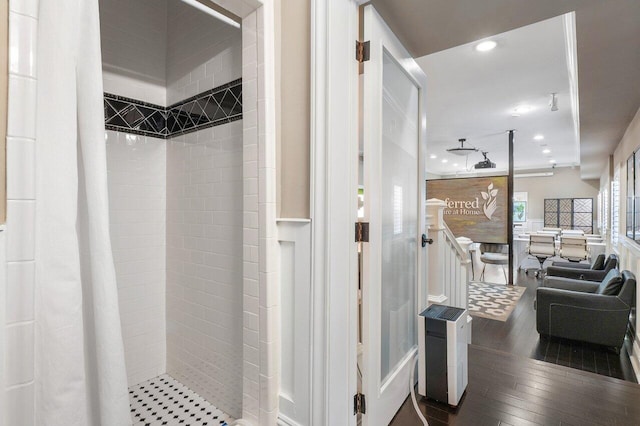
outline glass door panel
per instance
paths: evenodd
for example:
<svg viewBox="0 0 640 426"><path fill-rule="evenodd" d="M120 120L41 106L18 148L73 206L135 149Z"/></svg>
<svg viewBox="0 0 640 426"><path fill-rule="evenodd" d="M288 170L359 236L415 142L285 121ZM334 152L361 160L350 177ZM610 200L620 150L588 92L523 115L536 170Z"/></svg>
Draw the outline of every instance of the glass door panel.
<svg viewBox="0 0 640 426"><path fill-rule="evenodd" d="M416 263L418 222L418 177L417 172L419 131L418 127L419 107L418 100L419 90L393 58L385 51L383 59L382 148L381 181L382 235L381 326L381 377L384 383L389 374L397 367L416 344L415 318L417 271Z"/></svg>

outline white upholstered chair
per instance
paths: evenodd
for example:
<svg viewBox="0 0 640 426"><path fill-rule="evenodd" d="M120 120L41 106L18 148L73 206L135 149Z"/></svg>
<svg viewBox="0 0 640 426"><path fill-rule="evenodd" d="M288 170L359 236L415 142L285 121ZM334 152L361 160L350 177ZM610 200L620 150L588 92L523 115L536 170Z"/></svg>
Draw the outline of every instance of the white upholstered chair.
<svg viewBox="0 0 640 426"><path fill-rule="evenodd" d="M583 236L576 236L562 235L560 241L560 256L572 262L579 262L588 258L589 254L587 242L587 238Z"/></svg>
<svg viewBox="0 0 640 426"><path fill-rule="evenodd" d="M543 263L549 258L555 256L556 252L555 247L555 235L551 233L538 233L529 235L529 241L528 254L535 257L540 264L540 269L536 273L536 278L543 270ZM528 270L524 272L528 274Z"/></svg>

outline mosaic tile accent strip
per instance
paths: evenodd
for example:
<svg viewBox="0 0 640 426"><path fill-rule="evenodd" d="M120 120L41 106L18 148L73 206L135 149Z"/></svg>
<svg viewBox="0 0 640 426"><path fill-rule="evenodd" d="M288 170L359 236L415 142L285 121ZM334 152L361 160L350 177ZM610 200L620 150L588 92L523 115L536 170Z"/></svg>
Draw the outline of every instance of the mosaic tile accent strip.
<svg viewBox="0 0 640 426"><path fill-rule="evenodd" d="M242 119L242 81L239 79L205 92L168 107L167 126L169 137L202 129Z"/></svg>
<svg viewBox="0 0 640 426"><path fill-rule="evenodd" d="M226 84L204 92L168 107L164 107L108 93L104 94L105 129L160 138L165 139L242 119L242 80L238 79Z"/></svg>
<svg viewBox="0 0 640 426"><path fill-rule="evenodd" d="M226 426L233 421L231 417L218 409L196 393L168 375L165 374L129 388L129 396L133 426L158 426L162 425L177 426L181 425L188 426Z"/></svg>
<svg viewBox="0 0 640 426"><path fill-rule="evenodd" d="M104 103L105 129L161 138L166 138L168 134L166 127L166 108L161 106L147 103L137 100L106 93L104 95Z"/></svg>

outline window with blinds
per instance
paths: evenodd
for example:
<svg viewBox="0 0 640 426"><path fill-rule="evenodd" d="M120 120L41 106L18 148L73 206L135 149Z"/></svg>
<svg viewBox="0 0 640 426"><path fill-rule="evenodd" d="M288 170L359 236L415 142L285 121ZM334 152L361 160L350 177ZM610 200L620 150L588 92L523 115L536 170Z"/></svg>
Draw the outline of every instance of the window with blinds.
<svg viewBox="0 0 640 426"><path fill-rule="evenodd" d="M611 183L611 240L612 244L617 245L619 240L619 227L620 193L620 168L615 168L613 180Z"/></svg>

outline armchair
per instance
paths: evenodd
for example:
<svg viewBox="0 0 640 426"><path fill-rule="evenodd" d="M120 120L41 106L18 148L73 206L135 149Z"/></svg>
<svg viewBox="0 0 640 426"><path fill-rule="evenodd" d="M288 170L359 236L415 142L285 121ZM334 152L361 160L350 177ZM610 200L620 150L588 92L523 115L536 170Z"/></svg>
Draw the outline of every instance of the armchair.
<svg viewBox="0 0 640 426"><path fill-rule="evenodd" d="M537 289L536 304L536 326L539 334L588 342L613 347L618 350L622 347L629 320L629 316L635 296L636 279L633 273L624 270L620 276L618 269L612 269L600 283L547 276L543 282L543 286Z"/></svg>
<svg viewBox="0 0 640 426"><path fill-rule="evenodd" d="M587 263L576 263L565 260L557 261L552 262L552 266L561 266L575 268L600 270L604 268L605 262L609 260L604 254L599 254L592 262L591 264Z"/></svg>
<svg viewBox="0 0 640 426"><path fill-rule="evenodd" d="M547 276L561 277L573 279L593 281L602 281L609 271L618 267L619 260L617 255L611 254L604 262L604 254L600 254L591 265L583 263L559 262L555 262L547 268Z"/></svg>

